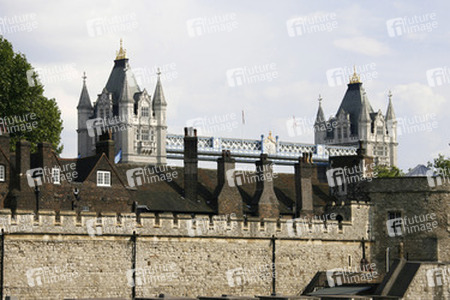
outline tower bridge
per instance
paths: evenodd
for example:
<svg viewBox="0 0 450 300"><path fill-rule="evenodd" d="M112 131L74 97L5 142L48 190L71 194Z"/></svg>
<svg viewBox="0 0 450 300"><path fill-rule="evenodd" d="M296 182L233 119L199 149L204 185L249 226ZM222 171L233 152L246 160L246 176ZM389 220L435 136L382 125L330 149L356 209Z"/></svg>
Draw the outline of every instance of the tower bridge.
<svg viewBox="0 0 450 300"><path fill-rule="evenodd" d="M316 162L327 162L330 156L345 156L356 155L357 148L351 147L324 145L319 145L279 141L278 136L274 138L270 133L268 137L261 136L260 140L254 139L247 139L225 138L209 136L198 137L198 159L204 161L215 161L220 157L223 150L229 150L236 162L245 163L253 163L259 158L262 153L268 154L268 156L275 164L284 165L293 165L303 153L312 153L312 159ZM184 135L168 134L166 142L167 159L183 159L184 143Z"/></svg>

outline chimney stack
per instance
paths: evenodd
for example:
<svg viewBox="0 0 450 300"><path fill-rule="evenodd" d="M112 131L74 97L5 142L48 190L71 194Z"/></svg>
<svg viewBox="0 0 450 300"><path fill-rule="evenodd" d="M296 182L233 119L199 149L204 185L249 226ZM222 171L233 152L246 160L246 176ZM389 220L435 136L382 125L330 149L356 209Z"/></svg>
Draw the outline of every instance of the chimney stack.
<svg viewBox="0 0 450 300"><path fill-rule="evenodd" d="M193 201L197 201L197 194L198 172L198 154L197 145L198 141L197 134L197 130L192 127L185 128L184 146L184 190L185 198Z"/></svg>
<svg viewBox="0 0 450 300"><path fill-rule="evenodd" d="M96 153L97 155L101 155L102 153L106 153L105 154L111 162L114 162L115 154L115 144L112 138L112 137L110 130L106 131L100 136L99 140L96 144Z"/></svg>
<svg viewBox="0 0 450 300"><path fill-rule="evenodd" d="M299 158L299 162L295 164L295 188L296 192L295 194L296 198L295 205L295 216L298 217L301 215L309 215L313 213L313 204L312 181L312 175L315 170L314 166L312 162L312 153L303 153L303 155Z"/></svg>
<svg viewBox="0 0 450 300"><path fill-rule="evenodd" d="M223 150L222 155L218 160L218 188L220 192L217 199L218 203L218 215L229 215L234 214L238 217L243 217L243 205L242 198L236 186L235 175L235 160L232 158L229 150Z"/></svg>
<svg viewBox="0 0 450 300"><path fill-rule="evenodd" d="M37 149L38 147L37 156L37 162L39 167L44 167L51 168L52 156L52 145L49 143L45 142L43 143L39 143Z"/></svg>
<svg viewBox="0 0 450 300"><path fill-rule="evenodd" d="M26 174L30 167L30 151L31 145L29 141L21 140L16 143L16 174L17 186L19 190L23 190L24 187L28 187L27 178Z"/></svg>
<svg viewBox="0 0 450 300"><path fill-rule="evenodd" d="M258 203L258 213L261 218L278 218L280 214L279 203L273 188L273 166L272 162L268 160L267 154L261 154L259 161L256 161L256 175L258 176L257 185L257 191L261 191Z"/></svg>
<svg viewBox="0 0 450 300"><path fill-rule="evenodd" d="M4 131L0 125L0 147L8 158L9 158L10 150L10 138L9 133L5 132Z"/></svg>

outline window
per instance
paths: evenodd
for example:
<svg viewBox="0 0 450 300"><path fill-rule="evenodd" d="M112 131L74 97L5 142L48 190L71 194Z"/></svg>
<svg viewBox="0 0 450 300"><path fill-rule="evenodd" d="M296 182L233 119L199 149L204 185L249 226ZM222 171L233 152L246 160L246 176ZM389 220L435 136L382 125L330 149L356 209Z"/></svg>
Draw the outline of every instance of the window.
<svg viewBox="0 0 450 300"><path fill-rule="evenodd" d="M5 180L6 175L5 174L5 167L4 165L0 165L0 182L4 182Z"/></svg>
<svg viewBox="0 0 450 300"><path fill-rule="evenodd" d="M342 128L337 128L337 138L340 139L342 138Z"/></svg>
<svg viewBox="0 0 450 300"><path fill-rule="evenodd" d="M141 134L142 141L143 140L149 140L149 130L147 129L142 129Z"/></svg>
<svg viewBox="0 0 450 300"><path fill-rule="evenodd" d="M103 186L107 187L111 186L111 173L108 171L97 171L97 186Z"/></svg>
<svg viewBox="0 0 450 300"><path fill-rule="evenodd" d="M149 107L142 107L141 110L141 116L144 117L148 117L149 115Z"/></svg>
<svg viewBox="0 0 450 300"><path fill-rule="evenodd" d="M62 183L60 181L60 169L58 168L52 168L52 180L53 184L58 184Z"/></svg>
<svg viewBox="0 0 450 300"><path fill-rule="evenodd" d="M377 135L383 135L384 134L384 130L383 126L377 126Z"/></svg>
<svg viewBox="0 0 450 300"><path fill-rule="evenodd" d="M388 220L391 220L401 218L401 212L395 211L397 212L388 212Z"/></svg>
<svg viewBox="0 0 450 300"><path fill-rule="evenodd" d="M343 129L343 137L346 138L348 137L348 129L349 128L345 127Z"/></svg>
<svg viewBox="0 0 450 300"><path fill-rule="evenodd" d="M140 140L140 131L137 127L136 132L136 140Z"/></svg>

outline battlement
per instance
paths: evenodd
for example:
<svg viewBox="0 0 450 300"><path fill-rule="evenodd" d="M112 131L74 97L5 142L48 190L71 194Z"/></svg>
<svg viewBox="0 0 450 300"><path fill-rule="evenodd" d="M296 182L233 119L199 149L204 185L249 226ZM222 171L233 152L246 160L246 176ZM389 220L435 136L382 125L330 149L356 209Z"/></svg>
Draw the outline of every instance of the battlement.
<svg viewBox="0 0 450 300"><path fill-rule="evenodd" d="M344 240L357 240L363 237L367 240L367 218L358 218L346 221L310 219L301 218L295 219L272 219L268 218L264 219L255 217L239 218L233 215L215 216L165 213L142 213L138 216L134 213L119 214L111 213L103 213L100 217L93 212L82 212L78 217L74 211L61 211L58 216L55 211L45 210L39 211L37 219L33 211L23 210L17 210L14 216L9 209L1 209L0 214L0 227L5 234L87 235L92 237L101 236L129 236L134 234L145 236L201 237L250 238L266 238L299 239ZM368 214L368 204L357 204Z"/></svg>

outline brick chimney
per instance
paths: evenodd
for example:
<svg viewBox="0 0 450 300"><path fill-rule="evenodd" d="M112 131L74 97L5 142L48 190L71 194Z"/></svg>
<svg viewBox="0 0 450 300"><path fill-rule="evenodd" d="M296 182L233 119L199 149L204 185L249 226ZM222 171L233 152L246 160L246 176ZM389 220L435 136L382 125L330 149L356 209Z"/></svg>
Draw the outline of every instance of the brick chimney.
<svg viewBox="0 0 450 300"><path fill-rule="evenodd" d="M261 191L258 203L258 213L261 218L278 218L280 214L279 203L273 188L273 166L272 162L268 160L267 154L261 154L260 160L256 161L256 175L258 176L257 187L257 191Z"/></svg>
<svg viewBox="0 0 450 300"><path fill-rule="evenodd" d="M52 147L51 143L43 142L45 143L39 143L37 149L37 162L39 167L44 167L51 168L52 166Z"/></svg>
<svg viewBox="0 0 450 300"><path fill-rule="evenodd" d="M114 162L115 154L115 144L113 140L112 141L112 136L110 131L106 131L100 136L99 140L96 144L96 154L100 156L103 152L107 156L110 161Z"/></svg>
<svg viewBox="0 0 450 300"><path fill-rule="evenodd" d="M0 135L0 147L8 158L9 158L10 150L10 138L9 133L4 132L2 131ZM1 126L0 129L1 130L2 130Z"/></svg>
<svg viewBox="0 0 450 300"><path fill-rule="evenodd" d="M16 163L15 167L16 173L16 180L17 187L20 191L29 187L26 174L30 167L30 151L31 145L29 141L21 140L16 143Z"/></svg>
<svg viewBox="0 0 450 300"><path fill-rule="evenodd" d="M218 203L218 215L227 215L234 214L238 217L243 217L243 205L242 198L236 186L236 182L234 178L235 164L235 160L231 156L230 151L226 150L222 150L222 156L217 160L218 166L217 173L219 194L217 199Z"/></svg>
<svg viewBox="0 0 450 300"><path fill-rule="evenodd" d="M197 194L198 172L198 154L197 145L198 141L197 134L197 130L191 127L187 128L186 126L185 130L184 145L184 192L185 198L193 201L197 201Z"/></svg>
<svg viewBox="0 0 450 300"><path fill-rule="evenodd" d="M299 162L294 165L295 171L295 198L295 216L298 217L301 215L309 215L313 213L313 204L312 181L312 176L315 169L312 163L312 154L303 153L302 157L299 158Z"/></svg>

